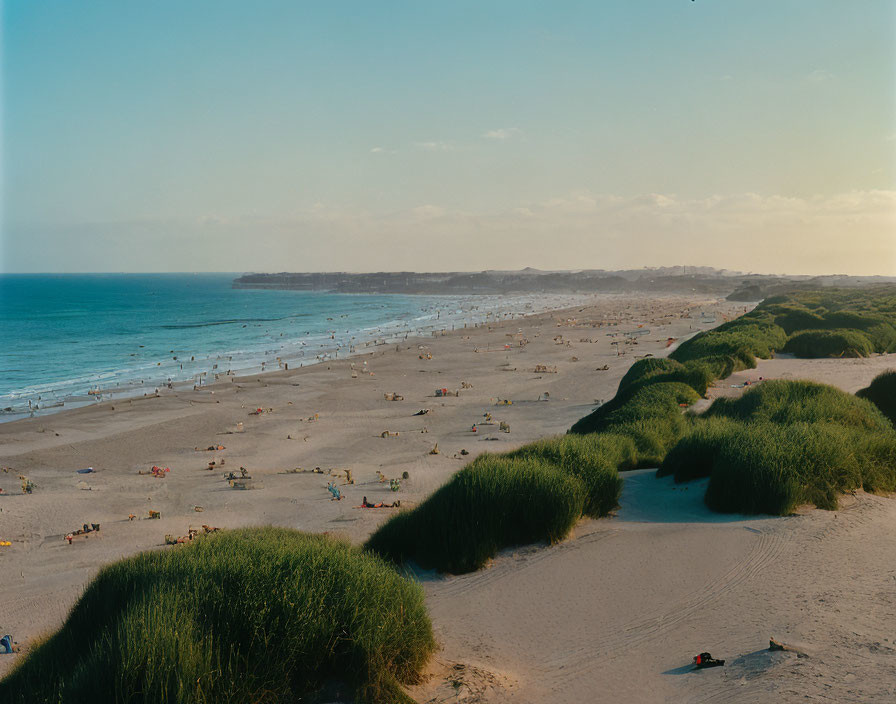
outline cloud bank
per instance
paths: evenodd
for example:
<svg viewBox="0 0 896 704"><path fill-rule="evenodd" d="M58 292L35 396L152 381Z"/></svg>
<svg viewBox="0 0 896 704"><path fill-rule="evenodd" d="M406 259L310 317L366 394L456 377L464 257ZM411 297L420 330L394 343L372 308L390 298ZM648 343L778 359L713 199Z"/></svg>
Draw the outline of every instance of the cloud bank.
<svg viewBox="0 0 896 704"><path fill-rule="evenodd" d="M531 266L550 269L613 268L691 264L767 273L896 275L896 191L872 190L803 198L748 193L692 199L654 193L624 196L582 190L500 211L468 212L430 203L391 213L352 212L321 205L289 217L219 217L212 214L188 220L150 220L58 226L9 228L2 257L3 271L281 271L472 270ZM172 260L168 251L185 251L186 255Z"/></svg>

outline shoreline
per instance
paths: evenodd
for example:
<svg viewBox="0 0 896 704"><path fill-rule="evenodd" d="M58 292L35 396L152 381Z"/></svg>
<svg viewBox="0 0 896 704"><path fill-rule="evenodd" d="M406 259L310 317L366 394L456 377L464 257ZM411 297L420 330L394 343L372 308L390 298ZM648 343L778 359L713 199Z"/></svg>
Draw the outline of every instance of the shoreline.
<svg viewBox="0 0 896 704"><path fill-rule="evenodd" d="M441 296L460 308L463 315L446 318L446 327L440 327L441 310L412 318L418 325L410 329L407 320L400 318L391 319L378 325L346 330L344 335L350 335L347 344L342 334L336 339L335 331L328 337L320 334L306 338L309 332L280 343L281 348L256 354L254 361L247 359L224 371L216 371L220 363L229 364L241 351L208 352L197 364L195 373L186 378L164 381L150 377L148 386L143 378L125 378L114 386L100 388L100 382L90 383L89 391L59 396L59 389L50 388L55 385L61 388L79 381L75 378L33 385L8 392L9 400L27 400L29 410L16 411L12 406L0 409L0 424L24 419L42 417L70 410L93 406L103 401L115 401L154 396L165 389L172 391L199 390L225 378L249 376L285 370L298 362L300 368L339 359L339 353L343 351L343 359L364 353L368 347L392 344L445 331L449 324L453 330L490 323L490 316L500 314L502 319L513 319L574 308L600 296L609 297L625 294L548 294L553 299L560 299L542 308L529 311L533 306L532 294L521 293L505 296L474 294L463 296L451 294L360 294L332 292L332 295L352 295L398 296L430 300ZM38 403L44 393L50 396L50 405L32 407L32 396L36 394ZM501 305L471 305L479 298L505 302ZM123 370L105 370L99 376L113 377ZM523 310L498 310L503 306L523 307ZM210 374L216 381L203 384L201 380ZM430 308L425 306L415 313L429 312ZM152 360L160 364L168 358ZM314 352L314 356L305 357L306 352ZM306 347L305 339L314 344ZM277 368L264 368L275 363ZM191 354L190 365L195 361Z"/></svg>

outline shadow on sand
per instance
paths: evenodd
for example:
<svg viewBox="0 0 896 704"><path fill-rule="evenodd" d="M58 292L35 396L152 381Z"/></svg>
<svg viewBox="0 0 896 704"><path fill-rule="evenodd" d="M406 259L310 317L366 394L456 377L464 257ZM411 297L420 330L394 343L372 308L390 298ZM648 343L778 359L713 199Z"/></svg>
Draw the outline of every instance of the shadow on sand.
<svg viewBox="0 0 896 704"><path fill-rule="evenodd" d="M672 476L657 478L655 469L643 469L619 473L625 479L616 520L630 522L675 523L733 523L747 521L768 520L771 516L749 516L741 514L722 514L711 511L704 503L704 496L709 480L701 479L677 485Z"/></svg>

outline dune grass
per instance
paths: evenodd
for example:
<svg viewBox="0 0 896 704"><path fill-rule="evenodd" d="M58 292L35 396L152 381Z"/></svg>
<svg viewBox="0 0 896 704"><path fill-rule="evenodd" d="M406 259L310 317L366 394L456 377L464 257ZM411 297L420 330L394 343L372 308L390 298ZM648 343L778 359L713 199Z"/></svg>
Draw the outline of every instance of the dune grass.
<svg viewBox="0 0 896 704"><path fill-rule="evenodd" d="M549 461L542 452L534 451L531 455L505 456L484 454L453 475L450 480L414 509L396 515L380 527L365 544L368 550L397 563L411 560L423 567L456 574L474 571L480 568L502 548L539 542L555 543L565 538L586 509L616 503L621 485L609 476L603 478L598 470L576 468L575 472L566 472L563 466ZM589 490L607 495L589 495Z"/></svg>
<svg viewBox="0 0 896 704"><path fill-rule="evenodd" d="M896 369L883 372L874 379L869 386L858 391L856 395L875 404L882 413L896 426Z"/></svg>
<svg viewBox="0 0 896 704"><path fill-rule="evenodd" d="M889 431L885 434L826 422L780 425L761 421L742 424L719 445L706 494L706 503L711 509L722 512L789 514L800 504L811 504L823 509L836 510L841 493L862 488L870 492L896 490L896 433Z"/></svg>
<svg viewBox="0 0 896 704"><path fill-rule="evenodd" d="M617 506L622 486L622 480L617 471L619 467L627 468L636 466L638 462L638 453L635 442L625 435L607 433L598 435L567 435L540 440L504 455L512 459L520 458L546 462L581 481L585 489L584 515L596 518L605 516Z"/></svg>
<svg viewBox="0 0 896 704"><path fill-rule="evenodd" d="M884 489L892 484L892 472L885 467L890 454L883 416L865 402L822 385L766 383L735 401L716 401L704 418L682 412L706 393L709 384L738 370L756 367L756 358L769 358L789 344L805 356L817 356L813 344L845 329L856 351L881 351L896 341L896 286L872 289L805 291L766 300L751 312L686 341L668 357L637 360L622 379L614 398L574 424L566 436L533 443L507 455L488 455L474 461L413 510L396 515L371 536L366 548L396 562L412 560L424 567L457 573L478 569L500 549L520 544L562 540L580 516L604 516L617 505L621 487L618 470L661 466L660 473L674 474L678 481L709 476L712 490L707 499L716 510L787 512L798 501L809 501L830 508L838 492L861 486ZM727 457L727 470L718 469L721 456ZM833 428L827 440L823 428Z"/></svg>
<svg viewBox="0 0 896 704"><path fill-rule="evenodd" d="M769 358L776 351L785 351L801 357L850 356L866 356L874 352L883 353L896 351L896 286L885 285L860 289L832 289L817 291L805 291L769 298L747 314L685 341L669 357L680 362L720 360L729 359L734 369L715 378L723 378L733 371L755 367L755 358Z"/></svg>
<svg viewBox="0 0 896 704"><path fill-rule="evenodd" d="M857 330L840 329L830 330L803 330L789 337L781 351L803 358L842 357L868 357L874 352L874 346L868 336Z"/></svg>
<svg viewBox="0 0 896 704"><path fill-rule="evenodd" d="M711 364L695 361L684 363L668 358L661 358L649 357L635 362L629 369L620 381L617 394L626 391L633 391L650 383L671 382L678 382L686 384L696 391L698 395L703 396L711 383L716 377L716 370Z"/></svg>
<svg viewBox="0 0 896 704"><path fill-rule="evenodd" d="M756 359L772 357L778 349L802 357L859 356L896 351L896 286L804 292L767 299L750 313L686 340L666 359L645 359L635 363L622 379L615 398L571 427L570 433L613 433L630 438L636 447L637 466L661 465L657 476L674 475L677 482L710 476L707 503L718 511L786 513L798 503L807 502L825 508L835 507L839 493L857 488L890 491L896 482L892 447L896 446L890 421L871 404L829 386L804 382L767 381L744 394L740 399L718 399L703 416L682 415L676 406L692 403L697 397L673 396L673 383L683 384L701 396L712 381L756 365ZM896 396L896 372L892 377L859 394L880 402L892 415Z"/></svg>
<svg viewBox="0 0 896 704"><path fill-rule="evenodd" d="M398 575L387 563L343 542L286 529L260 528L236 530L198 538L192 543L167 550L142 553L103 568L87 588L60 630L33 650L0 685L0 702L107 702L193 704L213 702L305 702L327 682L343 681L360 702L411 702L399 685L413 682L436 647L420 586Z"/></svg>
<svg viewBox="0 0 896 704"><path fill-rule="evenodd" d="M718 399L702 417L692 418L690 431L670 450L658 472L658 476L673 474L677 482L708 476L710 480L705 497L708 507L721 512L787 514L804 502L825 509L837 509L839 494L861 488L870 491L896 491L896 430L873 404L830 386L808 382L776 380L752 388L737 399Z"/></svg>
<svg viewBox="0 0 896 704"><path fill-rule="evenodd" d="M686 406L692 404L701 397L692 387L680 382L659 382L643 385L634 384L622 390L610 401L575 423L569 432L575 434L611 431L614 427L629 423L663 419L682 415L682 404Z"/></svg>
<svg viewBox="0 0 896 704"><path fill-rule="evenodd" d="M727 418L711 418L690 416L688 420L689 426L676 444L672 447L661 461L657 474L658 477L673 475L675 481L679 483L710 476L719 450L726 440L739 427L736 422Z"/></svg>
<svg viewBox="0 0 896 704"><path fill-rule="evenodd" d="M725 418L743 421L766 420L776 424L829 422L871 430L887 430L892 428L879 409L870 402L828 385L807 381L769 380L748 390L738 398L721 398L716 400L704 414L705 418Z"/></svg>

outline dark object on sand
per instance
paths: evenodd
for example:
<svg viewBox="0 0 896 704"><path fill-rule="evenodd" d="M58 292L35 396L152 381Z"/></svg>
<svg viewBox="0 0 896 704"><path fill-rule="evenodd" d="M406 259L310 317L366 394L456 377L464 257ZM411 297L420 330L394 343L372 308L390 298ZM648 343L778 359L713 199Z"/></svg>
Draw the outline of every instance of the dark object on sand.
<svg viewBox="0 0 896 704"><path fill-rule="evenodd" d="M696 668L707 668L711 667L724 666L726 660L714 659L709 652L703 652L693 658L694 664Z"/></svg>
<svg viewBox="0 0 896 704"><path fill-rule="evenodd" d="M772 638L769 641L769 650L774 651L782 651L786 650L786 646L783 644L778 642Z"/></svg>

